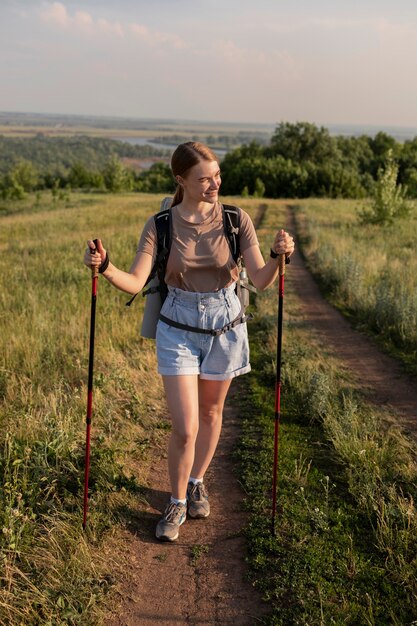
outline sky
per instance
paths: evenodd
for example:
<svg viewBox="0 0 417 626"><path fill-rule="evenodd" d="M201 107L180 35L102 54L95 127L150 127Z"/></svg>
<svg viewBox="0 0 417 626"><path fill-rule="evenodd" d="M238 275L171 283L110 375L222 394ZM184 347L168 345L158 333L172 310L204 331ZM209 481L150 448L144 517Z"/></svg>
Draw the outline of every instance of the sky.
<svg viewBox="0 0 417 626"><path fill-rule="evenodd" d="M0 0L0 111L12 111L258 123L309 121L318 124L358 124L417 127L417 0L286 0L97 0L52 2L40 0Z"/></svg>

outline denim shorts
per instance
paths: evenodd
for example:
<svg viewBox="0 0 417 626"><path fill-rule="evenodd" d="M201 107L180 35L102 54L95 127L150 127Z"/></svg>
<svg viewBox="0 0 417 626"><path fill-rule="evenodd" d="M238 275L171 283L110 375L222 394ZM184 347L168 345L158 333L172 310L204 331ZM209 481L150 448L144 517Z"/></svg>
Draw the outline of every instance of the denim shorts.
<svg viewBox="0 0 417 626"><path fill-rule="evenodd" d="M161 375L199 375L201 379L214 380L227 380L250 371L248 334L246 323L242 323L218 336L207 335L175 328L159 320L157 325L156 340L158 371ZM219 329L231 322L240 314L240 302L235 292L235 283L216 292L210 293L187 292L177 288L169 287L169 292L161 310L162 314L168 318L183 324L204 329Z"/></svg>

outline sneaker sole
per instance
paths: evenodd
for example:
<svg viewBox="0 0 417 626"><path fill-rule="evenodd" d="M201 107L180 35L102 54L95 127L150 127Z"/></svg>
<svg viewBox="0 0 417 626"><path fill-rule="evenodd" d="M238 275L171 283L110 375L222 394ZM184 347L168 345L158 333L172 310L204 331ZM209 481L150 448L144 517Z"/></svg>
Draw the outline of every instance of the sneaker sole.
<svg viewBox="0 0 417 626"><path fill-rule="evenodd" d="M178 534L174 537L168 537L164 535L163 535L159 537L156 534L156 538L160 541L165 542L173 542L177 540L179 536L179 533L176 533Z"/></svg>
<svg viewBox="0 0 417 626"><path fill-rule="evenodd" d="M195 519L205 519L210 515L210 511L205 514L196 514L194 515L189 512L191 511L188 511L188 514L190 518Z"/></svg>
<svg viewBox="0 0 417 626"><path fill-rule="evenodd" d="M173 542L177 540L179 536L179 530L176 535L173 537L169 537L165 535L158 536L155 532L155 537L159 540L165 542ZM186 515L184 515L184 517L182 521L180 522L179 526L181 526L186 520Z"/></svg>

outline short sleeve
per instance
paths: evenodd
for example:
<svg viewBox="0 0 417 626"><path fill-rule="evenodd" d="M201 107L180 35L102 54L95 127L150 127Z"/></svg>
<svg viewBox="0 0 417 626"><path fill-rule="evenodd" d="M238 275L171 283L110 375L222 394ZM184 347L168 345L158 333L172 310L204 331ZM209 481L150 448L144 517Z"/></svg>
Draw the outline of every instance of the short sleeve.
<svg viewBox="0 0 417 626"><path fill-rule="evenodd" d="M137 249L137 253L140 252L148 254L155 258L157 249L157 236L154 218L152 215L146 222L141 235L138 245Z"/></svg>
<svg viewBox="0 0 417 626"><path fill-rule="evenodd" d="M239 235L240 243L240 249L242 253L249 248L253 246L259 246L259 242L257 236L253 223L249 215L245 211L241 209L240 231Z"/></svg>

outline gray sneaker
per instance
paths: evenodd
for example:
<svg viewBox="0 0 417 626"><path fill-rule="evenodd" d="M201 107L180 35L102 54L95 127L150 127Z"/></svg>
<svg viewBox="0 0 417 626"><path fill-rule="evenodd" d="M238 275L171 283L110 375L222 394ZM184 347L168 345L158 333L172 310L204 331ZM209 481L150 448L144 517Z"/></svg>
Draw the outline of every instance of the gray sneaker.
<svg viewBox="0 0 417 626"><path fill-rule="evenodd" d="M188 512L189 516L195 519L199 519L208 517L210 513L210 506L208 500L208 494L203 482L195 484L189 481L187 489L187 498Z"/></svg>
<svg viewBox="0 0 417 626"><path fill-rule="evenodd" d="M177 504L170 502L167 506L162 517L159 521L156 528L156 537L162 541L175 541L179 535L179 527L183 524L186 519L186 514L187 508L185 504L179 503Z"/></svg>

